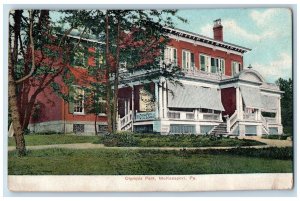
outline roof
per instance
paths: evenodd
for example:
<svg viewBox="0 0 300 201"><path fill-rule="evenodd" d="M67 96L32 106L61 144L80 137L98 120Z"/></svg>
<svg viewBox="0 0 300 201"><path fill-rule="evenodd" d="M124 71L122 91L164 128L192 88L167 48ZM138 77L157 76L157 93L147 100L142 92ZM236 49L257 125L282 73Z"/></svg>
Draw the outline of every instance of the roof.
<svg viewBox="0 0 300 201"><path fill-rule="evenodd" d="M223 41L219 41L212 38L195 33L183 30L182 29L165 27L165 28L169 33L173 35L177 35L183 37L197 41L220 47L230 50L236 51L237 52L244 53L248 51L251 51L251 49Z"/></svg>
<svg viewBox="0 0 300 201"><path fill-rule="evenodd" d="M169 92L168 101L168 107L181 108L203 108L216 110L220 111L224 111L224 108L221 102L221 95L217 89L215 88L208 88L199 86L191 85L184 84L183 86L175 85L168 83L168 89L172 91Z"/></svg>

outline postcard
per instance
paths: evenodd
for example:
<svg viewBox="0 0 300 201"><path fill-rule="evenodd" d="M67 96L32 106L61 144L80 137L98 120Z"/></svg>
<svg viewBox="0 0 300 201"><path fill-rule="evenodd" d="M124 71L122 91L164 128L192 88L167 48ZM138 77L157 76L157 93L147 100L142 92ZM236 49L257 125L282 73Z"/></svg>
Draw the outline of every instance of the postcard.
<svg viewBox="0 0 300 201"><path fill-rule="evenodd" d="M99 7L88 10L42 10L18 9L9 11L8 66L8 187L11 192L67 192L111 192L206 191L241 190L281 190L293 188L293 99L292 63L293 57L292 19L293 11L288 8L215 8L143 10L104 10Z"/></svg>

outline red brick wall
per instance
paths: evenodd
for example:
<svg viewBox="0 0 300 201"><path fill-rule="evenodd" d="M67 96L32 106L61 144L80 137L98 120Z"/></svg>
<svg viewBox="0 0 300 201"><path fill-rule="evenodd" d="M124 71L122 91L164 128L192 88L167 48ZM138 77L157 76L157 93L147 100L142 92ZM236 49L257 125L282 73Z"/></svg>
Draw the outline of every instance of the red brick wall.
<svg viewBox="0 0 300 201"><path fill-rule="evenodd" d="M192 44L184 41L177 41L173 39L169 42L170 47L171 46L177 48L178 64L178 65L182 66L182 50L185 49L191 51L195 56L195 65L198 70L199 68L199 54L202 53L208 55L212 57L219 57L225 59L225 74L229 76L231 76L231 65L232 61L236 61L241 63L243 67L243 58L242 56L230 53L231 54L227 54L226 51L214 50L211 48L206 47Z"/></svg>
<svg viewBox="0 0 300 201"><path fill-rule="evenodd" d="M227 115L228 114L230 116L235 112L236 108L236 89L233 87L229 88L221 89L221 100L225 110L225 112L223 112L223 115Z"/></svg>
<svg viewBox="0 0 300 201"><path fill-rule="evenodd" d="M39 109L32 113L32 117L30 123L38 123L42 122L51 121L61 120L62 112L61 108L62 106L62 99L53 91L51 87L47 87L44 91L39 94L36 99L36 103L38 103L39 107Z"/></svg>

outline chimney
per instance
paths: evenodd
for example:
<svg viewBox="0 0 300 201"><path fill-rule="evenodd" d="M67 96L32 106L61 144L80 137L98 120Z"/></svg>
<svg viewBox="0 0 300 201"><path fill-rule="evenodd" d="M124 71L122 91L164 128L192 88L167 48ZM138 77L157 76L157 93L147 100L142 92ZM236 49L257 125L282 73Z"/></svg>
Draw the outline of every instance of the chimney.
<svg viewBox="0 0 300 201"><path fill-rule="evenodd" d="M214 35L214 39L219 41L223 41L223 27L221 23L221 19L217 19L215 20L214 21L214 25L213 29Z"/></svg>

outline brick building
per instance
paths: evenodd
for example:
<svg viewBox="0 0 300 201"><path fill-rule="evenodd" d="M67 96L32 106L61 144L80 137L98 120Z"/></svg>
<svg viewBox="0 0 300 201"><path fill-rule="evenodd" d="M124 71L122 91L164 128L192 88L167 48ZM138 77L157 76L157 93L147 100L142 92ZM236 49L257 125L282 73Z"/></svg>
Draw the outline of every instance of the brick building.
<svg viewBox="0 0 300 201"><path fill-rule="evenodd" d="M211 38L179 29L167 29L170 40L164 52L164 60L161 65L168 64L180 66L184 74L179 80L183 86L174 85L162 76L148 83L150 87L145 87L145 76L150 72L136 71L132 73L124 71L119 87L118 108L118 130L130 130L138 132L155 132L163 134L176 134L180 133L209 134L251 135L274 134L282 134L280 103L281 92L277 86L266 82L259 72L244 66L243 57L250 49L223 41L223 29L220 18L214 22L212 30L215 38ZM67 103L53 95L58 103L53 110L46 105L44 109L45 116L38 121L30 123L30 129L41 132L53 130L57 132L65 133L74 132L93 133L93 127L94 116L84 113L84 102L73 103L73 111ZM105 130L106 120L105 112L98 116L97 124L100 131ZM73 72L78 71L78 75L84 74L84 69L78 68L73 68ZM45 98L41 96L39 97L41 101ZM84 94L83 89L79 92Z"/></svg>

